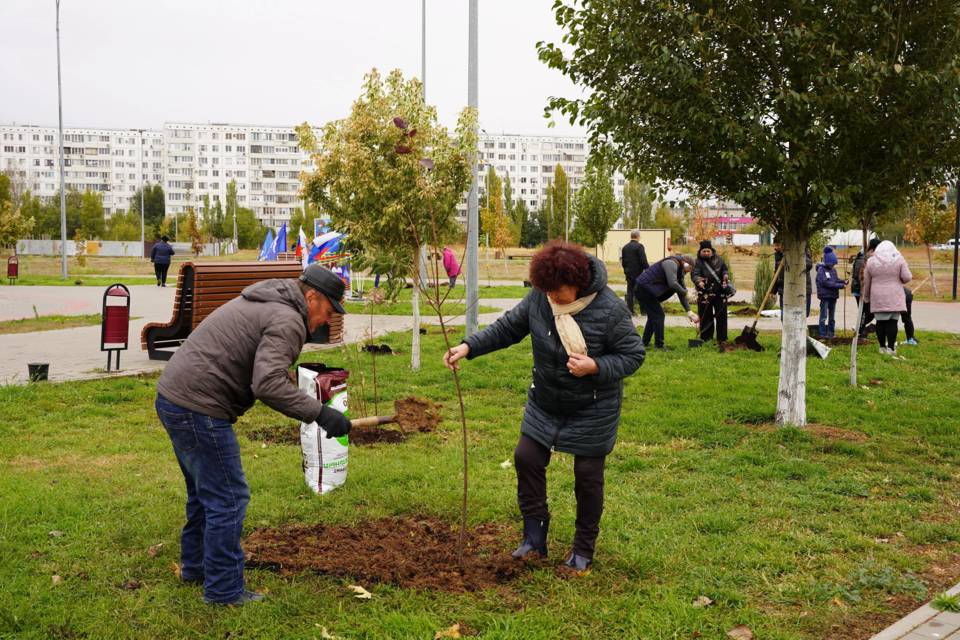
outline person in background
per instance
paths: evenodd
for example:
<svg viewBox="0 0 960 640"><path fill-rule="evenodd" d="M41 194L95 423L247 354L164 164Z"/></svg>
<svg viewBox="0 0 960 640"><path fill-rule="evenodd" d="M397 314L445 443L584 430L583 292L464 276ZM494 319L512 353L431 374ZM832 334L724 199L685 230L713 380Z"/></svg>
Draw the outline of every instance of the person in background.
<svg viewBox="0 0 960 640"><path fill-rule="evenodd" d="M858 338L865 338L867 325L874 320L874 316L871 312L870 304L863 299L862 291L865 267L866 263L873 254L880 243L880 239L875 237L869 241L866 252L860 257L859 262L856 259L853 266L854 277L858 280L858 301L862 302L861 320L858 332Z"/></svg>
<svg viewBox="0 0 960 640"><path fill-rule="evenodd" d="M676 294L691 324L699 325L699 318L690 308L687 298L687 290L683 283L683 275L692 271L695 262L689 255L668 256L650 266L636 279L635 294L640 306L647 318L642 338L644 347L648 347L652 337L657 350L667 350L664 341L665 313L661 303Z"/></svg>
<svg viewBox="0 0 960 640"><path fill-rule="evenodd" d="M723 258L715 253L710 240L703 240L700 244L696 262L691 275L697 294L698 313L701 330L700 335L701 339L708 341L712 339L716 328L717 342L722 344L728 341L727 324L727 299L731 293L728 268Z"/></svg>
<svg viewBox="0 0 960 640"><path fill-rule="evenodd" d="M809 248L806 244L804 249L805 257L805 266L804 270L806 283L806 318L810 315L812 299L812 286L810 277L810 273L813 269L813 263ZM778 275L775 288L779 298L781 313L781 322L782 319L785 271L781 270ZM774 256L774 270L778 269L783 257L783 253L782 246L778 238L774 244L775 251Z"/></svg>
<svg viewBox="0 0 960 640"><path fill-rule="evenodd" d="M463 358L472 359L518 343L529 334L533 355L532 382L529 386L519 441L514 452L518 504L523 520L523 539L512 555L520 560L530 554L546 557L550 514L547 501L547 468L554 450L573 455L574 491L576 499L575 536L564 566L582 572L592 565L603 505L605 459L615 445L620 418L625 378L633 374L644 361L645 353L627 307L608 286L605 264L574 244L554 240L534 255L529 270L533 288L519 304L482 331L468 337L444 354L444 365L453 370Z"/></svg>
<svg viewBox="0 0 960 640"><path fill-rule="evenodd" d="M879 243L872 256L867 259L864 271L863 290L864 301L869 304L876 321L880 354L899 358L896 353L896 341L898 330L898 316L907 310L904 285L912 280L912 275L905 260L891 241L884 241Z"/></svg>
<svg viewBox="0 0 960 640"><path fill-rule="evenodd" d="M457 279L461 272L461 268L453 251L448 247L444 247L443 252L443 265L449 279L449 287L452 288L456 286Z"/></svg>
<svg viewBox="0 0 960 640"><path fill-rule="evenodd" d="M175 255L175 251L169 243L169 236L162 236L159 242L155 243L151 251L151 261L154 265L156 278L158 287L166 287L167 274L171 263L171 257Z"/></svg>
<svg viewBox="0 0 960 640"><path fill-rule="evenodd" d="M908 287L904 286L904 291L906 306L906 311L901 314L901 320L903 321L906 338L904 345L915 346L920 345L915 336L915 329L912 317L912 308L913 296L912 292Z"/></svg>
<svg viewBox="0 0 960 640"><path fill-rule="evenodd" d="M639 242L640 232L634 229L630 234L630 241L621 248L621 263L627 283L625 302L632 315L636 315L635 308L635 298L634 291L636 279L649 267L643 244Z"/></svg>
<svg viewBox="0 0 960 640"><path fill-rule="evenodd" d="M835 313L837 301L839 297L839 291L845 288L847 282L839 278L836 271L837 257L832 247L828 246L824 248L823 262L817 265L816 272L817 295L820 302L820 309L818 333L820 338L835 338Z"/></svg>

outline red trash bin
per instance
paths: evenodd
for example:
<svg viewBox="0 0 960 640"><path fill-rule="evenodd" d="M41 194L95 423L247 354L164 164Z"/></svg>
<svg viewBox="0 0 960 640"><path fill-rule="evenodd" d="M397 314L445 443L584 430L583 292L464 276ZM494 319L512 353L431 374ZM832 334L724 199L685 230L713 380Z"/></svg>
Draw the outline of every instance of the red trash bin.
<svg viewBox="0 0 960 640"><path fill-rule="evenodd" d="M119 371L120 351L128 348L130 308L131 299L128 287L118 283L107 288L103 297L101 335L101 351L107 351L108 355L107 364L107 372L111 370L112 353L116 351L116 367Z"/></svg>
<svg viewBox="0 0 960 640"><path fill-rule="evenodd" d="M17 255L11 255L7 261L7 275L10 285L14 285L18 277L19 266L18 264L19 260Z"/></svg>

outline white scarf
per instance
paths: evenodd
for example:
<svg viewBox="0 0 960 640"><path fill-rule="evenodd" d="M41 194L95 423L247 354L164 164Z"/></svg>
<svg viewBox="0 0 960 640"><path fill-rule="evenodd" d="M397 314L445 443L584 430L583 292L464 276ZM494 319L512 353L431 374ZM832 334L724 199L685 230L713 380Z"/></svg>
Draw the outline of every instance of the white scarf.
<svg viewBox="0 0 960 640"><path fill-rule="evenodd" d="M587 355L586 344L581 330L573 317L592 303L598 293L593 293L565 305L558 305L548 298L552 311L560 340L568 354L574 354Z"/></svg>
<svg viewBox="0 0 960 640"><path fill-rule="evenodd" d="M883 241L878 246L873 255L880 263L887 264L891 264L901 257L900 253L892 242L888 241Z"/></svg>

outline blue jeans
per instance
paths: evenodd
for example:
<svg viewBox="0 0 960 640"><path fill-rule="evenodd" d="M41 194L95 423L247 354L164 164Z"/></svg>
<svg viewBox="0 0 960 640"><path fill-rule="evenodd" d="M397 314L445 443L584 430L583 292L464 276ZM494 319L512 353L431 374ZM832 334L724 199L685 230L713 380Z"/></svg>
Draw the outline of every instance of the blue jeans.
<svg viewBox="0 0 960 640"><path fill-rule="evenodd" d="M820 337L835 337L835 312L837 301L836 297L833 299L820 299L820 306L819 327L818 332Z"/></svg>
<svg viewBox="0 0 960 640"><path fill-rule="evenodd" d="M204 599L211 602L231 602L244 592L244 557L240 541L246 510L250 494L241 464L239 444L229 421L200 414L176 405L158 394L155 405L157 413L171 440L175 454L185 480L187 493L186 522L181 534L181 575L184 580L204 580Z"/></svg>

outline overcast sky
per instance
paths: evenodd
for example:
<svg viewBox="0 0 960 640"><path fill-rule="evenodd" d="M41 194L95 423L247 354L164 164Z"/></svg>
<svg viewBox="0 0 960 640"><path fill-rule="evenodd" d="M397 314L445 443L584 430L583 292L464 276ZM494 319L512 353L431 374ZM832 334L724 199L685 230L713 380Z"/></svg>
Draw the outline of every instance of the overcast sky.
<svg viewBox="0 0 960 640"><path fill-rule="evenodd" d="M420 0L61 0L61 46L65 126L160 128L165 121L223 122L290 125L307 120L316 125L346 115L359 90L363 74L371 68L403 70L406 75L420 76L421 36ZM567 79L538 61L535 46L538 40L559 41L560 33L550 9L554 0L479 0L479 93L481 126L490 133L582 133L560 120L549 130L542 111L550 95L576 96L580 93ZM0 123L57 125L55 0L0 0ZM427 0L427 99L438 106L443 123L452 125L467 99L467 0Z"/></svg>

